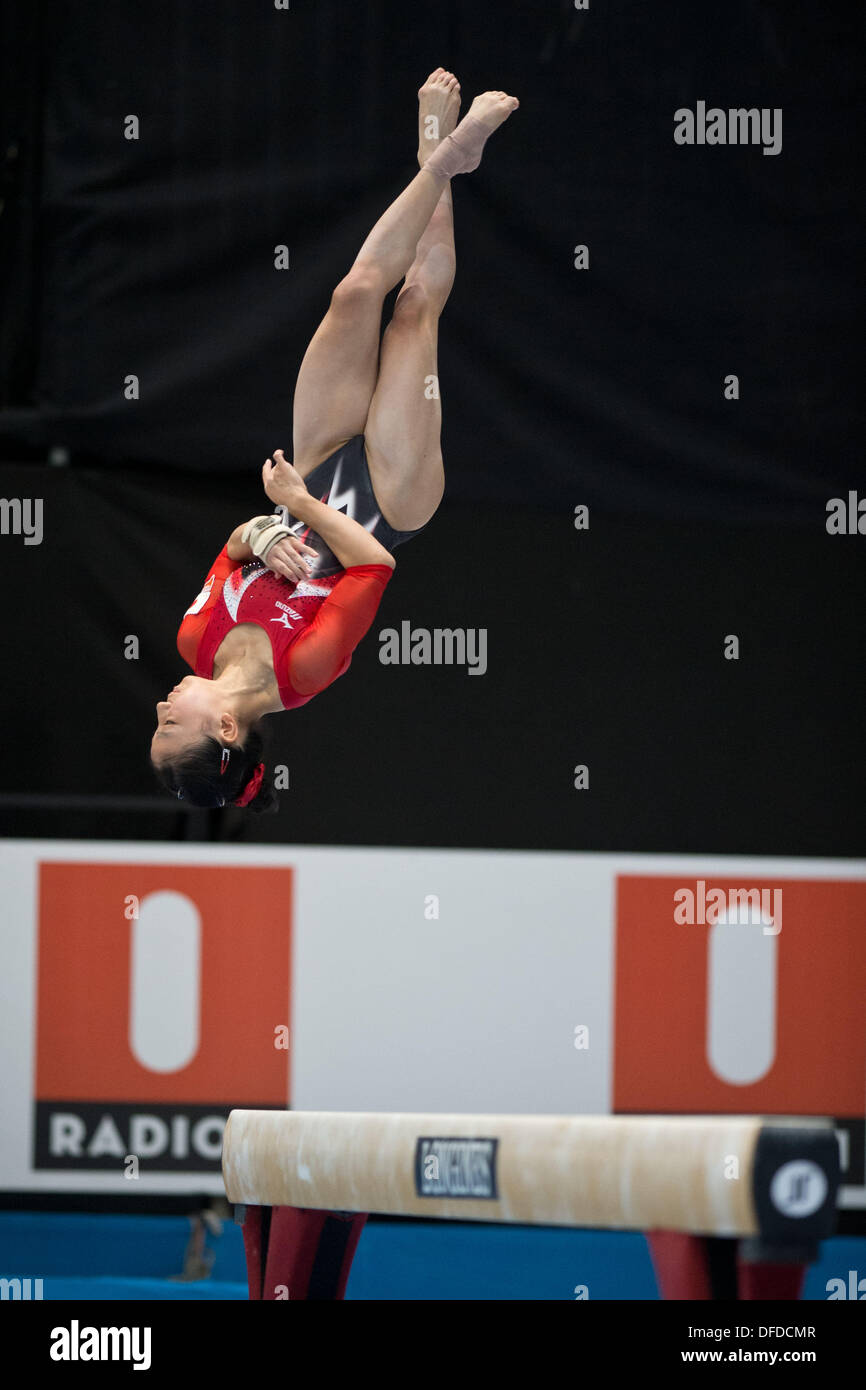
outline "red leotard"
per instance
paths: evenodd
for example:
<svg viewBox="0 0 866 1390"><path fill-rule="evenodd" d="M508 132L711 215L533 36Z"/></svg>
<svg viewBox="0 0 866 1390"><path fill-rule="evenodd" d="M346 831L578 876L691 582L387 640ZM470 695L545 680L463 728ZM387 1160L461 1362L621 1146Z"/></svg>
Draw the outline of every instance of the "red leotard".
<svg viewBox="0 0 866 1390"><path fill-rule="evenodd" d="M215 653L229 630L242 623L253 623L263 628L270 638L274 668L282 704L287 710L301 706L347 671L353 651L369 628L393 571L383 564L352 566L336 576L294 584L264 567L259 561L232 561L224 547L212 567L199 595L184 616L177 637L178 651L197 675L212 679Z"/></svg>

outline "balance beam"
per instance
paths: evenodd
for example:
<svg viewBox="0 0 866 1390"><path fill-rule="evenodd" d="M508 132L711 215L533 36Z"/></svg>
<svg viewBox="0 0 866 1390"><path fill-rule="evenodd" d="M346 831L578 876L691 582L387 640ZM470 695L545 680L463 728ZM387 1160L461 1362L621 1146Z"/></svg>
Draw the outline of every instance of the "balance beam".
<svg viewBox="0 0 866 1390"><path fill-rule="evenodd" d="M302 1230L324 1232L328 1218L357 1225L336 1246L355 1245L367 1213L460 1220L635 1230L666 1233L657 1250L680 1250L670 1232L686 1237L746 1238L752 1242L752 1263L802 1266L833 1228L840 1159L832 1122L824 1119L762 1119L757 1117L420 1115L235 1110L230 1113L223 1142L223 1172L228 1199L240 1207L293 1212L288 1244L297 1243ZM339 1273L344 1290L348 1266Z"/></svg>

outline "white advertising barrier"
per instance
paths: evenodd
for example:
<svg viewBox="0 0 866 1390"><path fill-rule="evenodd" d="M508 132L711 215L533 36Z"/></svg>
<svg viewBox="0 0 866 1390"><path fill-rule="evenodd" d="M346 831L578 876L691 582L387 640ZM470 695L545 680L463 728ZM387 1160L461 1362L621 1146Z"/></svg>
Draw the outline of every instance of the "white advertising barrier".
<svg viewBox="0 0 866 1390"><path fill-rule="evenodd" d="M232 1107L405 1112L826 1114L838 1120L847 1205L864 1201L863 1113L866 1090L866 866L863 862L517 852L250 847L10 841L0 847L0 1061L0 1189L220 1193L219 1149L224 1120Z"/></svg>

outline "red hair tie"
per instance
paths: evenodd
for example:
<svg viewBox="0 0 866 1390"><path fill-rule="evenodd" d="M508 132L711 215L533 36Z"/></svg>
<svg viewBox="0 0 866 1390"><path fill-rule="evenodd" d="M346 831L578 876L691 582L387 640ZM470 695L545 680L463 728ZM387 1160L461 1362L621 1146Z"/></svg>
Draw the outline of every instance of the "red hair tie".
<svg viewBox="0 0 866 1390"><path fill-rule="evenodd" d="M262 783L265 767L264 763L258 763L255 768L252 776L243 791L233 804L237 807L243 807L249 804L258 794Z"/></svg>

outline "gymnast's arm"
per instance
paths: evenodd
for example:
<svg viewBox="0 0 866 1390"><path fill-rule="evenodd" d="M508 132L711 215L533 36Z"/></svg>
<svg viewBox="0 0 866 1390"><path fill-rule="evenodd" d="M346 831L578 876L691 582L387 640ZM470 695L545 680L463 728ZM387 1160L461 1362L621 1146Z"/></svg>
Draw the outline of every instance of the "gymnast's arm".
<svg viewBox="0 0 866 1390"><path fill-rule="evenodd" d="M294 583L307 578L309 573L302 557L305 555L316 556L316 551L296 537L286 537L270 547L264 561L266 567ZM254 559L255 555L249 543L243 540L243 533L250 523L245 521L233 531L225 547L228 558L236 563Z"/></svg>
<svg viewBox="0 0 866 1390"><path fill-rule="evenodd" d="M385 589L392 576L393 568L382 563L374 563L353 565L339 576L329 597L325 599L311 625L289 648L287 672L291 686L299 695L313 695L324 689L347 670L352 653L372 624Z"/></svg>
<svg viewBox="0 0 866 1390"><path fill-rule="evenodd" d="M291 514L309 526L325 541L345 569L367 565L385 565L394 570L396 562L390 552L355 520L311 496L299 474L284 458L281 449L275 452L276 464L266 463L263 469L263 478L266 494L274 503L285 505Z"/></svg>
<svg viewBox="0 0 866 1390"><path fill-rule="evenodd" d="M393 570L397 564L393 555L355 520L305 493L294 498L290 511L322 538L346 570L356 566L383 565Z"/></svg>
<svg viewBox="0 0 866 1390"><path fill-rule="evenodd" d="M228 540L226 547L227 556L232 560L243 562L254 558L254 553L248 543L243 541L242 534L250 522L244 522L235 528Z"/></svg>

